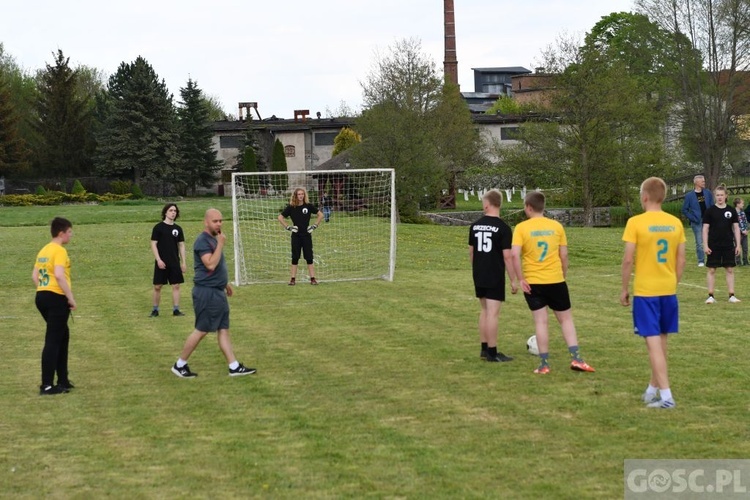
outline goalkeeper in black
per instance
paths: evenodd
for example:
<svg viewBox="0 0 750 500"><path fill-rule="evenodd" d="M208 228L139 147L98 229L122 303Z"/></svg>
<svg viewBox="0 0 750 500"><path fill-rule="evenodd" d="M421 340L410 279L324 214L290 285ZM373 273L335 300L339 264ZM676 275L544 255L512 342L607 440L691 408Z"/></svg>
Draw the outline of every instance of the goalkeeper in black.
<svg viewBox="0 0 750 500"><path fill-rule="evenodd" d="M310 203L307 192L304 188L295 188L289 203L278 217L279 222L286 230L291 232L291 278L289 284L291 286L295 285L299 259L302 253L308 266L311 285L318 285L315 275L313 259L313 252L312 233L322 221L324 214L314 205ZM313 214L317 216L316 222L310 226L310 221ZM291 218L292 223L288 224L286 218Z"/></svg>

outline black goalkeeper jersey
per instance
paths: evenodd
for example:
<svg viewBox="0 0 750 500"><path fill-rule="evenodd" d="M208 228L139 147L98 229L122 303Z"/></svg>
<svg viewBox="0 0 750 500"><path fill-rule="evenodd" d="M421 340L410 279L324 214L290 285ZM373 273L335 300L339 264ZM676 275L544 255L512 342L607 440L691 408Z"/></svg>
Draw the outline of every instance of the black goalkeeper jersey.
<svg viewBox="0 0 750 500"><path fill-rule="evenodd" d="M292 221L292 225L298 226L300 233L306 234L307 227L310 225L311 216L315 215L319 212L317 206L308 203L295 207L289 205L282 211L281 215L284 217L290 217Z"/></svg>

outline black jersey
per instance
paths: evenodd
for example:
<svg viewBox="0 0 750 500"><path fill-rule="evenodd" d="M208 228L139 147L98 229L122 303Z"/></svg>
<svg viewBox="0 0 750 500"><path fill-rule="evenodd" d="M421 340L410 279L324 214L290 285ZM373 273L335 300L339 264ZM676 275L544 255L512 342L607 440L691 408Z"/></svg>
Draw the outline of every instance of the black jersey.
<svg viewBox="0 0 750 500"><path fill-rule="evenodd" d="M713 250L727 249L731 249L735 248L733 228L733 223L739 223L737 212L733 207L727 206L720 208L714 205L706 209L703 218L703 224L709 224L708 239L707 246Z"/></svg>
<svg viewBox="0 0 750 500"><path fill-rule="evenodd" d="M491 288L501 286L504 282L505 265L503 255L503 250L511 250L512 232L509 226L498 217L484 215L471 226L469 234L469 244L473 249L473 261L472 266L474 283L476 287Z"/></svg>
<svg viewBox="0 0 750 500"><path fill-rule="evenodd" d="M168 267L180 265L179 247L179 243L185 241L183 230L179 225L175 224L170 225L162 221L154 226L151 237L151 241L156 241L159 255Z"/></svg>
<svg viewBox="0 0 750 500"><path fill-rule="evenodd" d="M292 224L298 227L300 232L306 234L307 227L310 225L311 216L317 214L319 210L316 206L308 203L295 207L289 205L282 211L281 215L284 217L290 217L292 221Z"/></svg>

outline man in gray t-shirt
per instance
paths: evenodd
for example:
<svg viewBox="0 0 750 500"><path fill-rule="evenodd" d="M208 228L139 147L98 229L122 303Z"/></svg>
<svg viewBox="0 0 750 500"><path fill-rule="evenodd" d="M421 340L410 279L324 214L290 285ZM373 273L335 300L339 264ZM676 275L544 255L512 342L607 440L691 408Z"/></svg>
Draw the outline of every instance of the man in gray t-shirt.
<svg viewBox="0 0 750 500"><path fill-rule="evenodd" d="M194 245L194 286L192 294L195 314L195 329L187 338L179 358L170 371L182 378L193 378L198 375L191 371L187 364L188 358L208 332L216 331L219 345L229 364L229 376L249 375L257 371L253 368L248 368L238 361L234 355L229 334L229 307L227 297L233 296L233 290L228 281L228 275L223 250L227 237L221 230L223 221L221 212L215 209L207 209L204 219L204 232L196 238Z"/></svg>

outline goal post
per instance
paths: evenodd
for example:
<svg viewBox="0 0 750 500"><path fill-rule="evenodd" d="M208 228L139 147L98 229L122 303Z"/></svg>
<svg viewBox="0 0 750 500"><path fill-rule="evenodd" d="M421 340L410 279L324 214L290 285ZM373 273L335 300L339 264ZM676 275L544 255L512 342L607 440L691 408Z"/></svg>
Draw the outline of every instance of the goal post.
<svg viewBox="0 0 750 500"><path fill-rule="evenodd" d="M272 172L232 172L232 196L235 284L287 283L290 275L291 255L290 234L279 225L278 216L289 203L292 191L300 186L306 189L311 203L323 211L320 200L324 190L331 199L331 212L329 222L323 221L312 236L316 279L323 282L383 279L393 281L395 268L396 234L395 178L394 169L355 169L343 170ZM298 282L304 280L308 273L306 261L301 256L298 271ZM311 224L317 219L313 213Z"/></svg>

